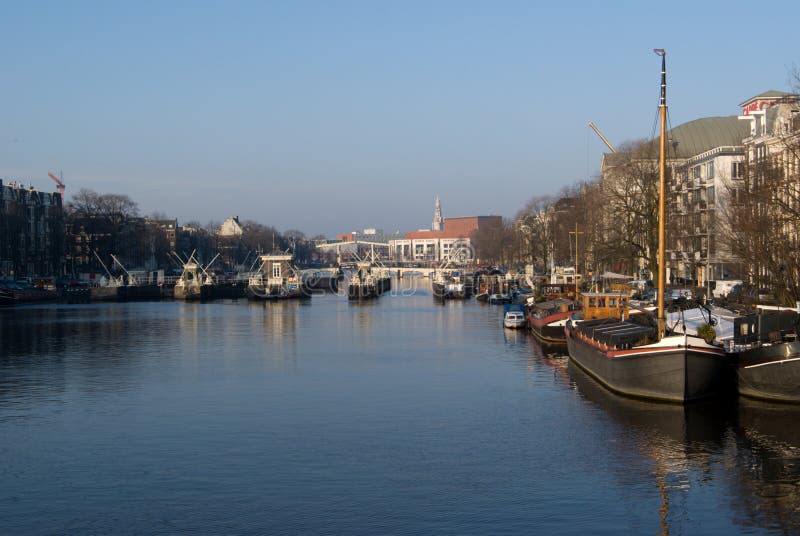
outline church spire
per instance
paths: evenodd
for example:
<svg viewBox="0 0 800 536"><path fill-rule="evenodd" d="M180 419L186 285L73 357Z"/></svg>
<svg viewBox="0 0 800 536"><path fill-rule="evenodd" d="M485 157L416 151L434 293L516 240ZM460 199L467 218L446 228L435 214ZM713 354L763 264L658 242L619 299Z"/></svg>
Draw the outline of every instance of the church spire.
<svg viewBox="0 0 800 536"><path fill-rule="evenodd" d="M440 200L439 200L438 195L435 199L435 208L434 217L432 225L431 230L436 231L441 231L443 227L443 220L441 210Z"/></svg>

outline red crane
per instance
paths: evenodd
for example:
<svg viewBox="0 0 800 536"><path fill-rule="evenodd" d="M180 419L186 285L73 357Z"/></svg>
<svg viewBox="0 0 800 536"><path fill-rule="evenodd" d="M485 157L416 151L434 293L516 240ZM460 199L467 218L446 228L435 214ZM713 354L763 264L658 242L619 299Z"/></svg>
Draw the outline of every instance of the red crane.
<svg viewBox="0 0 800 536"><path fill-rule="evenodd" d="M56 177L53 173L49 172L48 173L49 177L54 181L55 181L57 185L57 189L62 197L63 202L65 186L62 179L63 179L63 174L60 173L61 177L61 178Z"/></svg>

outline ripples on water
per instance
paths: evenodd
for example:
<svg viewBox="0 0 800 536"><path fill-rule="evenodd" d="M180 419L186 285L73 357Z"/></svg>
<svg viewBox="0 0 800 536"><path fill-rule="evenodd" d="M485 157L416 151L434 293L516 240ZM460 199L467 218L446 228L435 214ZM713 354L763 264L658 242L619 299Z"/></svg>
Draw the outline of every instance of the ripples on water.
<svg viewBox="0 0 800 536"><path fill-rule="evenodd" d="M558 355L547 355L527 333L501 329L501 309L469 301L437 305L425 290L409 296L385 296L372 303L355 304L336 296L316 296L310 301L261 304L230 300L197 305L173 302L52 306L0 311L0 532L7 534L96 533L309 533L359 534L704 533L799 532L797 408L730 402L683 407L627 400L608 393Z"/></svg>

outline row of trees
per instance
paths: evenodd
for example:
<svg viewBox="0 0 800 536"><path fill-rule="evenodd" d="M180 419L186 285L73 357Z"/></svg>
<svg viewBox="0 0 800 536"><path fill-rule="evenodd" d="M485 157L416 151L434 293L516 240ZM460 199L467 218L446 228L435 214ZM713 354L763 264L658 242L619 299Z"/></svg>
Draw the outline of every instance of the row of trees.
<svg viewBox="0 0 800 536"><path fill-rule="evenodd" d="M646 275L651 278L657 272L659 174L654 142L639 141L626 144L614 155L603 178L574 185L553 196L533 197L513 218L494 228L480 230L473 239L479 256L483 261L500 264L533 264L544 273L551 262L557 265L572 265L578 255L583 273L598 273L609 270L639 277ZM732 177L716 195L716 209L687 214L676 198L688 169L679 161L668 167L668 206L667 249L692 260L699 244L698 239L675 238L687 235L687 218L705 217L709 231L703 246L708 251L724 251L737 261L732 273L753 285L754 289L766 289L782 303L793 305L800 297L800 258L797 253L800 242L800 117L795 100L790 100L788 122L761 145L747 145L740 176ZM680 273L676 266L678 262L674 256L667 264L673 274ZM695 268L711 260L707 257L695 263ZM576 251L575 236L576 225L580 234Z"/></svg>
<svg viewBox="0 0 800 536"><path fill-rule="evenodd" d="M766 288L783 304L794 305L800 298L800 259L797 254L800 243L800 156L800 113L793 117L792 128L779 143L783 151L776 157L756 157L750 164L739 188L731 192L730 201L723 219L725 226L725 235L732 252L738 257L746 261L748 279L759 289Z"/></svg>
<svg viewBox="0 0 800 536"><path fill-rule="evenodd" d="M99 193L86 188L73 195L65 210L67 234L67 270L73 273L86 272L104 272L103 263L111 270L118 270L112 255L128 268L165 269L180 269L180 263L175 256L185 259L193 253L200 262L210 262L219 252L220 258L213 267L233 271L250 268L259 254L271 251L292 249L299 263L310 263L317 259L312 240L296 229L280 232L271 226L252 221L243 221L241 237L220 237L217 232L221 223L211 221L205 224L194 221L178 226L176 220L157 213L144 217L140 217L137 203L126 195Z"/></svg>

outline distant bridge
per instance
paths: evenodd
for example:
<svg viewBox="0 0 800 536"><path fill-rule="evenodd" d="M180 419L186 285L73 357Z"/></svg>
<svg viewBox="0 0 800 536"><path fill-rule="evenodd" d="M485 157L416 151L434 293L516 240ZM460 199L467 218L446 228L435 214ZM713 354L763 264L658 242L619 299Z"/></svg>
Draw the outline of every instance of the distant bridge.
<svg viewBox="0 0 800 536"><path fill-rule="evenodd" d="M344 241L322 244L318 244L316 247L323 250L336 248L337 254L342 246L355 245L366 245L374 247L376 246L379 247L389 248L389 244L382 242L375 242L360 240L356 240L352 241Z"/></svg>

